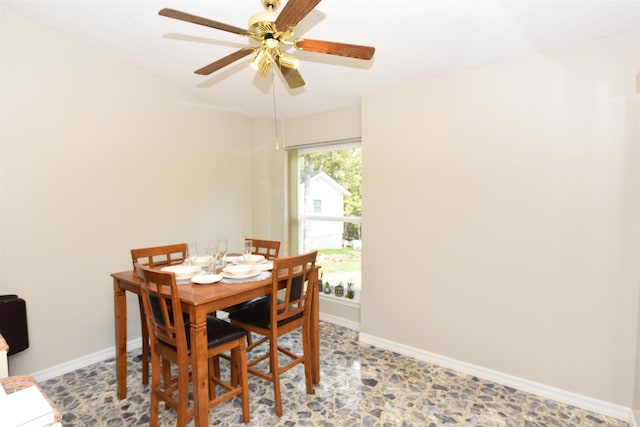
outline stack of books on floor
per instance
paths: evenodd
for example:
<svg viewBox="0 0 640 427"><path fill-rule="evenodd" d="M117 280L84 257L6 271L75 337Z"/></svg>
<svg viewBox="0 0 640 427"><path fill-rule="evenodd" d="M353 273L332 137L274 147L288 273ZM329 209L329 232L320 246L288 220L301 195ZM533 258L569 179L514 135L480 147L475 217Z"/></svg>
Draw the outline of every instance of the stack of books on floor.
<svg viewBox="0 0 640 427"><path fill-rule="evenodd" d="M4 427L41 427L53 425L55 422L55 411L36 385L8 394L0 384L0 425Z"/></svg>

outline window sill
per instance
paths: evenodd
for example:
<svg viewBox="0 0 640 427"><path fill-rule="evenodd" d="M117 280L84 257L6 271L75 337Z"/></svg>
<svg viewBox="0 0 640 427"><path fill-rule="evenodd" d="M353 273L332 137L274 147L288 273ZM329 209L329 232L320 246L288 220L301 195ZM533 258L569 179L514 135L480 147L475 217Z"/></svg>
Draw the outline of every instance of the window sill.
<svg viewBox="0 0 640 427"><path fill-rule="evenodd" d="M347 306L356 308L360 308L360 291L356 291L354 299L350 299L345 297L338 297L333 294L326 294L323 292L319 294L321 301L330 301L331 303L335 303Z"/></svg>

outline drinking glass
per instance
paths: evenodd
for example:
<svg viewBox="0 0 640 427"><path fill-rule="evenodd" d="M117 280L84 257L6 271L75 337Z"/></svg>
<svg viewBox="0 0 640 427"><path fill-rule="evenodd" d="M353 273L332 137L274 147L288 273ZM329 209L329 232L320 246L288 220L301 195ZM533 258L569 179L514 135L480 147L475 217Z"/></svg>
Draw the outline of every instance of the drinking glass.
<svg viewBox="0 0 640 427"><path fill-rule="evenodd" d="M218 239L217 251L218 255L218 259L223 268L226 260L227 250L227 238L221 238L223 239Z"/></svg>
<svg viewBox="0 0 640 427"><path fill-rule="evenodd" d="M252 240L248 239L244 241L243 258L246 264L250 263L251 259L252 250L253 244Z"/></svg>
<svg viewBox="0 0 640 427"><path fill-rule="evenodd" d="M215 274L216 272L216 267L219 254L218 255L218 250L217 246L211 245L206 247L207 267L209 273L211 273Z"/></svg>
<svg viewBox="0 0 640 427"><path fill-rule="evenodd" d="M218 270L217 271L217 267L219 256L220 255L216 252L208 261L208 272L212 274L216 274Z"/></svg>
<svg viewBox="0 0 640 427"><path fill-rule="evenodd" d="M196 265L196 259L198 255L198 250L197 243L193 242L195 243L189 243L188 246L187 251L187 255L188 263L191 265Z"/></svg>

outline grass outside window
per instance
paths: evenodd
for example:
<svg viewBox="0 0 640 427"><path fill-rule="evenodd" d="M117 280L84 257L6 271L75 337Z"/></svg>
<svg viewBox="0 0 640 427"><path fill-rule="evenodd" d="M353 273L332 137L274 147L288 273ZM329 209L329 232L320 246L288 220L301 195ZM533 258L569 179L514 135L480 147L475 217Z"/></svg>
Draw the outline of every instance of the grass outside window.
<svg viewBox="0 0 640 427"><path fill-rule="evenodd" d="M346 247L338 249L322 249L318 250L318 257L317 264L323 267L321 270L324 283L329 282L333 288L340 283L344 284L346 290L347 283L351 280L354 284L354 288L359 291L362 291L361 274L361 249Z"/></svg>

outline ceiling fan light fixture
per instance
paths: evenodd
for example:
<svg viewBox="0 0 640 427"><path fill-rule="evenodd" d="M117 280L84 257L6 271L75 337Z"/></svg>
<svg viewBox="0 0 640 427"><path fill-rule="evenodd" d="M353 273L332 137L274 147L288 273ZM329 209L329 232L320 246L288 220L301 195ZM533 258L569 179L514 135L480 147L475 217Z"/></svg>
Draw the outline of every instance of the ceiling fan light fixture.
<svg viewBox="0 0 640 427"><path fill-rule="evenodd" d="M266 53L263 49L259 49L250 63L251 68L252 68L257 71L260 69L260 65L265 59L264 60Z"/></svg>
<svg viewBox="0 0 640 427"><path fill-rule="evenodd" d="M278 63L283 66L289 68L293 69L297 69L299 64L299 60L295 57L289 54L284 52L280 52L278 56Z"/></svg>
<svg viewBox="0 0 640 427"><path fill-rule="evenodd" d="M279 44L278 40L272 37L265 37L263 43L266 47L267 49L272 51L278 48Z"/></svg>
<svg viewBox="0 0 640 427"><path fill-rule="evenodd" d="M260 64L260 68L258 72L262 77L266 77L270 72L272 67L273 61L269 58L271 57L267 57L267 59Z"/></svg>
<svg viewBox="0 0 640 427"><path fill-rule="evenodd" d="M250 65L254 70L258 71L261 76L266 77L268 74L270 72L273 60L269 54L265 49L260 49L256 54L250 63Z"/></svg>

